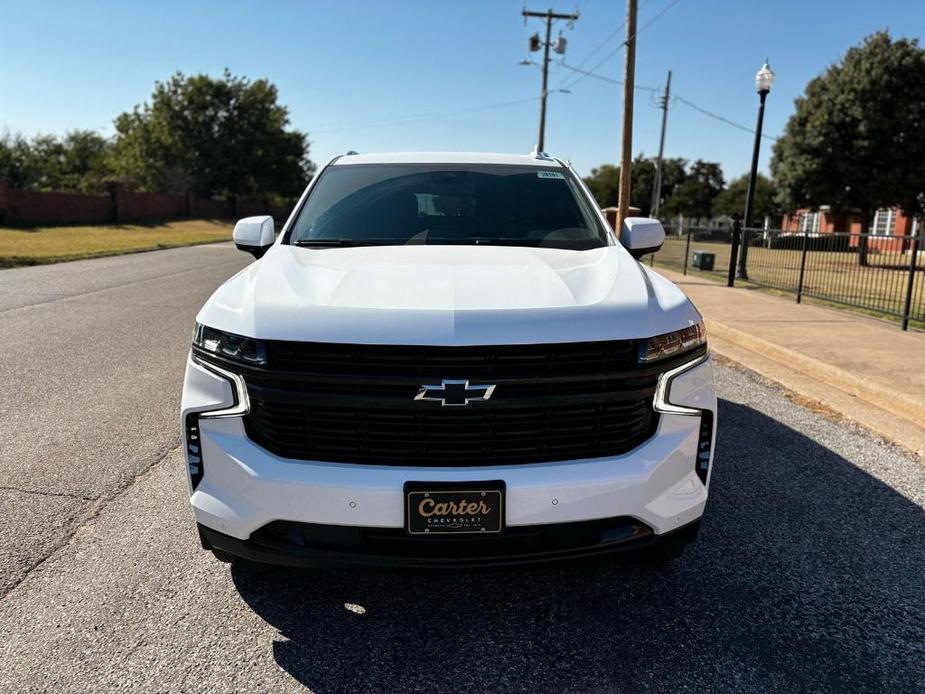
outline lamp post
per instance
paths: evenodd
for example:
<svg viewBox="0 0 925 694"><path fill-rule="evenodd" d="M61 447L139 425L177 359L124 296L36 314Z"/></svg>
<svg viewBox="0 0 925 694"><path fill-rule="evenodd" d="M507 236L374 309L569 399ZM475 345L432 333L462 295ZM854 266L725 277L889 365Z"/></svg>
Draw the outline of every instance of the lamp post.
<svg viewBox="0 0 925 694"><path fill-rule="evenodd" d="M747 269L747 260L749 232L752 221L752 211L755 189L759 154L764 112L766 98L771 89L775 76L766 59L764 64L755 77L756 88L760 100L750 173L748 185L744 215L742 237L742 244L739 258L738 275L739 279L748 280Z"/></svg>

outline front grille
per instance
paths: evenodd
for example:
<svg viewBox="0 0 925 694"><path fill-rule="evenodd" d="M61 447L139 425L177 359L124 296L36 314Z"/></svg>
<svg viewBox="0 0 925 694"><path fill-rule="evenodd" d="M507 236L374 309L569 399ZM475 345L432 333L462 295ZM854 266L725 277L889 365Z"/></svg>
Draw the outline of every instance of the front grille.
<svg viewBox="0 0 925 694"><path fill-rule="evenodd" d="M635 362L638 352L638 343L632 340L600 342L461 347L370 345L270 341L266 343L268 364L278 371L310 371L314 374L339 377L354 375L374 378L407 376L453 378L489 377L495 375L513 378L567 376L582 372L625 368Z"/></svg>
<svg viewBox="0 0 925 694"><path fill-rule="evenodd" d="M285 458L387 465L451 466L516 464L609 456L629 451L653 435L659 420L651 405L658 374L672 365L638 365L639 343L635 340L565 344L472 347L394 346L266 342L267 365L263 367L223 364L244 374L252 409L244 421L248 437L266 449ZM496 384L492 399L462 407L441 407L439 402L414 400L419 387L451 379L467 379L473 384Z"/></svg>

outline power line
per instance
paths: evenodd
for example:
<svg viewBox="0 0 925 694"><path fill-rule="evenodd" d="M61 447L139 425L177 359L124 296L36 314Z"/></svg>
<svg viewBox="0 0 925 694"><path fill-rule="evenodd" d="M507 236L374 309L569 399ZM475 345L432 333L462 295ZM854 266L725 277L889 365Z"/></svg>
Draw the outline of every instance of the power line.
<svg viewBox="0 0 925 694"><path fill-rule="evenodd" d="M589 77L615 84L622 85L623 81L608 77L569 65L563 62L559 65L571 71L582 74ZM660 92L658 88L651 87L637 84L638 85L634 85L634 89L656 93Z"/></svg>
<svg viewBox="0 0 925 694"><path fill-rule="evenodd" d="M676 94L672 99L678 101L703 114L750 134L754 134L754 130L739 123L737 123L721 115L710 111ZM615 84L624 84L619 80L585 70L581 70L573 66L563 63L560 65L565 68L593 78ZM654 93L658 93L660 90L656 88L640 85L635 85L636 89ZM773 141L777 141L777 137L770 135L762 134L762 137Z"/></svg>
<svg viewBox="0 0 925 694"><path fill-rule="evenodd" d="M577 68L583 68L591 59L595 55L615 37L622 30L626 23L625 18L616 29L605 37L577 66ZM567 75L557 84L557 88L563 86L561 85L569 79ZM640 9L645 6L647 0L643 0L640 4Z"/></svg>
<svg viewBox="0 0 925 694"><path fill-rule="evenodd" d="M754 135L755 131L748 127L733 121L721 115L714 113L703 108L678 95L675 95L675 100L680 102L697 111L703 114L743 131ZM762 134L762 137L776 142L778 138L770 135Z"/></svg>
<svg viewBox="0 0 925 694"><path fill-rule="evenodd" d="M395 119L332 127L312 130L312 134L320 134L361 129L373 128L391 125L402 124L437 118L446 118L516 105L525 103L538 101L540 97L531 97L522 99L471 107L444 112L434 112L402 117Z"/></svg>
<svg viewBox="0 0 925 694"><path fill-rule="evenodd" d="M656 21L680 2L680 0L673 0L673 1L650 19L650 20L637 30L635 34L624 41L624 46L629 40L633 39L654 23Z"/></svg>
<svg viewBox="0 0 925 694"><path fill-rule="evenodd" d="M569 90L582 81L586 76L598 76L593 73L614 55L623 48L623 44L620 44L589 70L585 71L569 67L571 69L582 74L571 82L562 87Z"/></svg>
<svg viewBox="0 0 925 694"><path fill-rule="evenodd" d="M621 43L593 66L588 72L593 73L602 65L606 62L624 47L629 40L634 38L651 25L667 12L680 2L680 0L672 0L672 2L655 15L646 23L642 27L638 28L634 34ZM582 75L565 86L564 89L570 89L582 81L587 75ZM625 21L620 27L625 25Z"/></svg>

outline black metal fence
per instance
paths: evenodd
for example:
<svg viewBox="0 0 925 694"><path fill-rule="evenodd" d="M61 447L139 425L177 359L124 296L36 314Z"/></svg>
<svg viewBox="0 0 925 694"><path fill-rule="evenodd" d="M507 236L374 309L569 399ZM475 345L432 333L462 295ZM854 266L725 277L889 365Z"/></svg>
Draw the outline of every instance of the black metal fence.
<svg viewBox="0 0 925 694"><path fill-rule="evenodd" d="M709 274L720 280L730 276L730 265L736 262L733 240L737 234L748 243L746 278L736 270L737 282L793 294L798 304L805 297L851 308L876 316L899 320L904 330L910 325L925 329L925 244L921 234L914 236L881 235L837 232L831 233L791 232L779 230L749 229L745 234L736 226L724 229L694 228L680 229L666 225L666 242L659 252L651 256L650 263L690 273Z"/></svg>

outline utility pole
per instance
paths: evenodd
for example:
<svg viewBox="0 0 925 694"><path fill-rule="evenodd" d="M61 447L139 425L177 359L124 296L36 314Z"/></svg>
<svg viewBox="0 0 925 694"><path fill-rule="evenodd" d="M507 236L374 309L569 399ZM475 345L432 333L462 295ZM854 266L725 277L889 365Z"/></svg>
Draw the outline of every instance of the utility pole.
<svg viewBox="0 0 925 694"><path fill-rule="evenodd" d="M617 229L618 235L624 220L628 213L631 182L631 174L633 111L637 11L637 0L627 0L627 10L625 51L623 98L622 148L621 157L619 198L618 202Z"/></svg>
<svg viewBox="0 0 925 694"><path fill-rule="evenodd" d="M542 47L544 52L542 66L542 87L541 92L539 130L537 145L537 151L545 151L545 134L546 110L548 91L548 68L550 60L549 53L552 46L551 39L551 33L552 25L555 20L567 20L571 23L579 18L579 12L567 14L554 12L551 8L545 12L531 11L524 8L522 14L526 21L532 17L546 19L545 41L541 43L538 33L531 37L529 46L531 51L535 51ZM566 39L560 35L554 47L555 53L564 54L566 45Z"/></svg>
<svg viewBox="0 0 925 694"><path fill-rule="evenodd" d="M660 105L663 111L659 149L656 164L656 170L653 188L652 200L650 208L650 217L657 218L660 205L660 198L662 174L662 164L667 122L668 108L670 97L670 89L672 72L669 69L664 93Z"/></svg>

